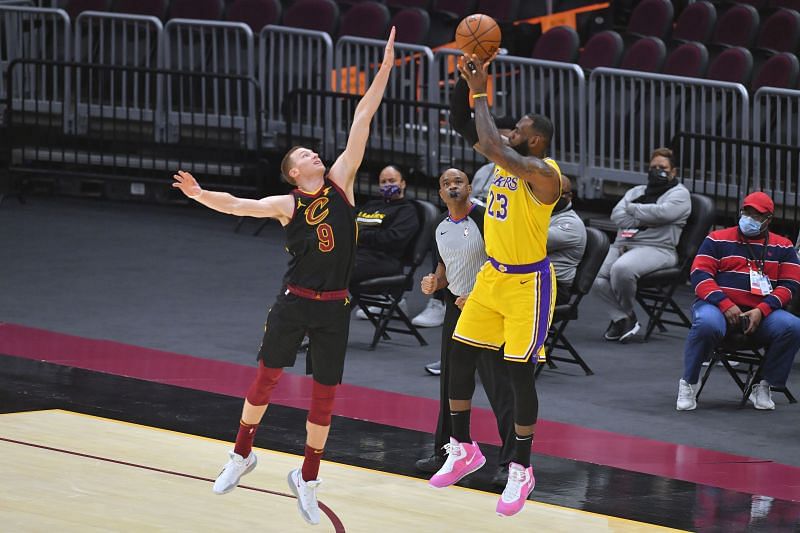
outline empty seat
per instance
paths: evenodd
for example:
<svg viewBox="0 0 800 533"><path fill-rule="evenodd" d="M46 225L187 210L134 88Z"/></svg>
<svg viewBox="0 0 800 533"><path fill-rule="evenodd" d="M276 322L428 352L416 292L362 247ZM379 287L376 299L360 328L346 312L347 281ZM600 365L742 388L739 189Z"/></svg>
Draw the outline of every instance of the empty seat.
<svg viewBox="0 0 800 533"><path fill-rule="evenodd" d="M477 0L434 0L434 6L431 12L431 27L428 40L431 46L437 46L454 41L455 26L467 15L476 12L477 4Z"/></svg>
<svg viewBox="0 0 800 533"><path fill-rule="evenodd" d="M800 0L770 0L770 8L783 8L792 9L796 11L800 11Z"/></svg>
<svg viewBox="0 0 800 533"><path fill-rule="evenodd" d="M706 48L702 43L693 42L683 44L671 52L667 58L662 73L677 76L703 78L706 72L708 67L708 52Z"/></svg>
<svg viewBox="0 0 800 533"><path fill-rule="evenodd" d="M378 39L386 38L387 30L390 19L390 14L389 10L385 5L375 2L361 2L351 7L342 17L339 32L339 36L351 36Z"/></svg>
<svg viewBox="0 0 800 533"><path fill-rule="evenodd" d="M112 4L112 8L114 12L153 16L162 20L166 17L167 0L115 0Z"/></svg>
<svg viewBox="0 0 800 533"><path fill-rule="evenodd" d="M172 0L170 5L169 12L170 18L181 18L207 20L220 20L222 17L224 6L223 0Z"/></svg>
<svg viewBox="0 0 800 533"><path fill-rule="evenodd" d="M400 43L417 44L421 45L426 43L430 29L430 18L427 12L421 9L412 7L404 9L396 13L388 25L396 27L396 41Z"/></svg>
<svg viewBox="0 0 800 533"><path fill-rule="evenodd" d="M242 22L250 26L254 34L258 34L263 27L272 24L279 24L282 11L282 7L279 0L235 0L228 8L226 12L226 21Z"/></svg>
<svg viewBox="0 0 800 533"><path fill-rule="evenodd" d="M111 5L111 0L69 0L64 8L69 15L71 19L76 18L82 11L106 11L110 10Z"/></svg>
<svg viewBox="0 0 800 533"><path fill-rule="evenodd" d="M775 53L780 52L794 52L800 43L800 14L796 11L785 9L780 9L768 18L763 25L758 35L756 42L756 48L767 50Z"/></svg>
<svg viewBox="0 0 800 533"><path fill-rule="evenodd" d="M331 35L335 35L339 24L339 8L333 0L296 0L286 11L283 18L283 25L292 27L326 32Z"/></svg>
<svg viewBox="0 0 800 533"><path fill-rule="evenodd" d="M432 0L386 0L386 5L392 9L402 10L403 9L413 7L419 8L425 11L427 11L431 8Z"/></svg>
<svg viewBox="0 0 800 533"><path fill-rule="evenodd" d="M750 48L753 44L758 31L760 20L758 13L752 6L747 5L737 4L728 9L718 20L712 39L712 43L729 47L738 47Z"/></svg>
<svg viewBox="0 0 800 533"><path fill-rule="evenodd" d="M621 66L622 69L639 71L644 72L659 72L664 62L666 55L666 47L661 39L654 37L645 37L635 42L628 48L624 54Z"/></svg>
<svg viewBox="0 0 800 533"><path fill-rule="evenodd" d="M686 42L696 42L707 43L711 38L717 19L717 12L712 3L701 1L688 5L680 15L673 30L672 37L673 41Z"/></svg>
<svg viewBox="0 0 800 533"><path fill-rule="evenodd" d="M638 36L650 36L664 39L667 37L672 26L674 12L672 4L669 0L642 0L634 9L629 20L626 32L631 35Z"/></svg>
<svg viewBox="0 0 800 533"><path fill-rule="evenodd" d="M725 50L710 63L707 78L713 80L740 83L747 86L752 76L753 62L752 54L747 49L740 47L733 47Z"/></svg>
<svg viewBox="0 0 800 533"><path fill-rule="evenodd" d="M772 57L763 64L755 77L751 86L751 92L754 93L761 87L770 87L786 89L793 89L797 87L798 77L800 70L800 63L794 54L786 53L781 53Z"/></svg>
<svg viewBox="0 0 800 533"><path fill-rule="evenodd" d="M519 5L519 0L480 0L478 5L477 12L488 15L498 22L510 22L515 21Z"/></svg>
<svg viewBox="0 0 800 533"><path fill-rule="evenodd" d="M583 69L588 70L601 67L605 67L616 68L620 63L623 54L624 46L623 40L617 32L607 30L596 34L590 38L580 55L578 63Z"/></svg>
<svg viewBox="0 0 800 533"><path fill-rule="evenodd" d="M568 26L557 26L549 30L538 39L534 48L532 58L537 59L570 63L574 63L577 59L579 46L579 37L576 31Z"/></svg>
<svg viewBox="0 0 800 533"><path fill-rule="evenodd" d="M435 0L434 13L445 14L459 20L467 15L476 12L477 6L477 0Z"/></svg>
<svg viewBox="0 0 800 533"><path fill-rule="evenodd" d="M749 5L753 7L757 10L762 10L767 8L769 3L768 0L737 0L737 3Z"/></svg>

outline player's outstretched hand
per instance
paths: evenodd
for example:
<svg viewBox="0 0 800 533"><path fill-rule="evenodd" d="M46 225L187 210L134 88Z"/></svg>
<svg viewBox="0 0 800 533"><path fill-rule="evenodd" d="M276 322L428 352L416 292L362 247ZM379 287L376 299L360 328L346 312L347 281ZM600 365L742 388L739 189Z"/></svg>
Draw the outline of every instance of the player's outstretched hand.
<svg viewBox="0 0 800 533"><path fill-rule="evenodd" d="M197 198L202 192L202 190L195 178L188 172L180 170L172 177L176 180L172 185L173 187L181 190L188 198Z"/></svg>
<svg viewBox="0 0 800 533"><path fill-rule="evenodd" d="M457 63L457 67L462 78L466 81L473 93L485 93L488 80L488 69L490 64L497 55L496 51L490 58L483 62L474 54L464 54Z"/></svg>
<svg viewBox="0 0 800 533"><path fill-rule="evenodd" d="M385 48L385 52L382 64L382 67L386 67L391 68L394 66L394 45L395 35L396 31L394 26L392 26L388 40Z"/></svg>

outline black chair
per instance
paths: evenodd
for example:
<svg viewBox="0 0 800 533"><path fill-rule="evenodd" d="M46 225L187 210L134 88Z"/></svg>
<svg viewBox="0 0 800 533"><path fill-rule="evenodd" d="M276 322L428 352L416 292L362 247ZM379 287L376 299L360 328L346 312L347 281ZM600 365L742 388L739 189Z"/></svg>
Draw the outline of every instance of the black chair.
<svg viewBox="0 0 800 533"><path fill-rule="evenodd" d="M712 371L717 364L721 364L735 382L742 394L739 408L743 408L746 404L753 385L761 381L762 377L761 368L765 360L765 353L764 346L758 343L751 337L739 332L735 332L725 336L720 345L715 348L707 368L702 377L700 387L695 397L698 399ZM786 386L783 387L770 387L774 391L784 393L790 404L798 402ZM795 296L786 309L796 315L800 312L800 297Z"/></svg>
<svg viewBox="0 0 800 533"><path fill-rule="evenodd" d="M436 221L440 215L439 209L432 203L421 200L412 200L420 220L420 227L417 234L410 244L403 259L403 273L395 275L364 280L350 287L353 303L362 309L375 328L375 332L369 349L373 351L381 338L389 340L388 332L393 332L412 335L424 346L428 344L399 305L404 293L414 288L414 275L417 269L423 262L430 248ZM403 323L396 326L389 325L392 321ZM379 312L373 313L369 307L378 308Z"/></svg>
<svg viewBox="0 0 800 533"><path fill-rule="evenodd" d="M672 297L678 286L687 280L695 254L707 235L714 221L715 212L712 200L705 196L693 193L691 196L692 212L683 230L677 246L678 262L676 266L656 271L642 276L638 281L636 299L650 317L644 337L647 341L656 326L662 333L667 331L665 324L691 327L691 321ZM677 320L663 317L665 313L677 316Z"/></svg>
<svg viewBox="0 0 800 533"><path fill-rule="evenodd" d="M593 372L564 334L567 325L572 321L578 319L578 307L582 299L590 290L605 258L610 246L609 238L600 230L591 227L586 228L587 238L586 246L583 258L577 267L576 276L571 291L569 303L556 306L545 346L546 363L538 365L535 372L538 377L546 364L551 368L556 368L554 361L580 365L586 375L592 375ZM554 356L553 352L556 348L568 351L571 357Z"/></svg>

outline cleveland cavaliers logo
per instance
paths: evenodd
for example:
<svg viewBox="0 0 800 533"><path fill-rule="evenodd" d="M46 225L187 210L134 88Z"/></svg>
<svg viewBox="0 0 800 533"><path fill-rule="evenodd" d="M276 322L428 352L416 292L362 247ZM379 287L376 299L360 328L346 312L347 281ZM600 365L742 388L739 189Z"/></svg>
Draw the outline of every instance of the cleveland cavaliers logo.
<svg viewBox="0 0 800 533"><path fill-rule="evenodd" d="M305 211L305 218L308 225L314 226L325 220L329 213L328 207L326 207L329 200L327 197L319 197L312 202Z"/></svg>

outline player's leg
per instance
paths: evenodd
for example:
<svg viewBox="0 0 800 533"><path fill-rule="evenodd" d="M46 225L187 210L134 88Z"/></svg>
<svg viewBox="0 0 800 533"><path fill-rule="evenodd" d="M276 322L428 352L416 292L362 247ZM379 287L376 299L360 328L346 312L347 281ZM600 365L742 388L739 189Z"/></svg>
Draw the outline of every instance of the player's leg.
<svg viewBox="0 0 800 533"><path fill-rule="evenodd" d="M298 348L305 333L305 326L294 318L299 315L297 308L297 297L281 295L273 306L268 315L264 335L258 357L258 371L246 394L234 448L229 454L229 460L225 465L214 483L213 490L216 494L225 494L233 490L238 484L242 476L253 470L257 463L256 454L251 452L257 428L267 409L272 392L281 377L284 366L293 366Z"/></svg>
<svg viewBox="0 0 800 533"><path fill-rule="evenodd" d="M497 505L498 514L508 516L518 513L523 507L525 501L534 488L535 482L530 461L530 456L536 421L538 417L538 397L535 385L535 360L544 354L544 346L552 317L555 298L555 274L545 263L543 270L530 274L532 280L523 284L511 275L501 284L496 284L495 291L509 305L505 323L506 342L504 358L508 363L508 373L514 397L515 450L513 459L509 466L509 475L506 487Z"/></svg>
<svg viewBox="0 0 800 533"><path fill-rule="evenodd" d="M496 510L498 514L506 516L514 515L522 509L525 501L532 491L535 485L535 480L530 459L532 442L538 417L538 396L535 386L535 367L532 359L525 362L507 362L509 377L514 398L514 427L515 437L513 457L509 467L509 474L505 489L498 501Z"/></svg>
<svg viewBox="0 0 800 533"><path fill-rule="evenodd" d="M502 443L498 458L499 469L493 478L493 484L502 487L506 486L508 474L508 466L513 459L515 447L514 414L514 398L509 378L507 364L499 353L484 350L477 364L477 371L496 419L498 430Z"/></svg>
<svg viewBox="0 0 800 533"><path fill-rule="evenodd" d="M311 361L311 369L313 376L312 396L306 424L307 435L302 466L290 472L288 476L289 486L297 498L298 509L303 519L312 524L319 524L320 514L316 497L316 490L321 481L318 477L321 462L330 427L335 397L336 389L342 378L349 329L350 311L349 301L331 301L329 302L309 302L307 312L314 322L308 330L309 344L307 356Z"/></svg>
<svg viewBox="0 0 800 533"><path fill-rule="evenodd" d="M482 271L474 288L468 299L456 325L449 356L450 369L449 392L450 417L452 436L446 448L447 458L443 466L429 481L432 486L439 488L451 485L483 466L486 460L476 442L472 440L470 433L471 402L475 386L475 374L477 361L483 349L488 347L497 349L502 343L503 318L487 304L491 296L491 284L487 284Z"/></svg>

